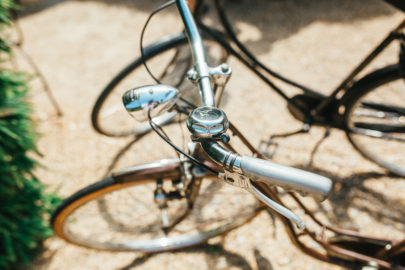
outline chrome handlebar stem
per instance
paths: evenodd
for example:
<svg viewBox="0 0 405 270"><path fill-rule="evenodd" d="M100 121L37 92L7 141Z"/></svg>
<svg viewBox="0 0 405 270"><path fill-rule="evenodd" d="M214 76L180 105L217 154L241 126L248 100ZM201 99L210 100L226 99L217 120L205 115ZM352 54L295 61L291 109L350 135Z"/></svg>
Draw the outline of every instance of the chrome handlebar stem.
<svg viewBox="0 0 405 270"><path fill-rule="evenodd" d="M176 3L185 27L192 53L194 64L194 68L197 74L197 78L198 82L203 105L209 107L215 107L215 101L213 91L211 87L210 74L210 70L207 64L202 40L192 14L188 6L187 0L176 0Z"/></svg>

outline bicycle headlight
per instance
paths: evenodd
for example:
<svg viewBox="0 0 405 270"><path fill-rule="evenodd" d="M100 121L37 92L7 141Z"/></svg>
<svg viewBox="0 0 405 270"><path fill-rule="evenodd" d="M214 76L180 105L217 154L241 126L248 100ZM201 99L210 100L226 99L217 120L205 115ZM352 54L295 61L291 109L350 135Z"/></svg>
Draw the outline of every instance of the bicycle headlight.
<svg viewBox="0 0 405 270"><path fill-rule="evenodd" d="M154 117L158 116L170 110L175 104L180 94L179 90L173 87L165 85L158 84L154 85L149 85L136 88L130 90L124 93L122 98L125 109L129 112L129 114L139 121L144 121L148 119L147 115L147 111L151 109L151 116Z"/></svg>

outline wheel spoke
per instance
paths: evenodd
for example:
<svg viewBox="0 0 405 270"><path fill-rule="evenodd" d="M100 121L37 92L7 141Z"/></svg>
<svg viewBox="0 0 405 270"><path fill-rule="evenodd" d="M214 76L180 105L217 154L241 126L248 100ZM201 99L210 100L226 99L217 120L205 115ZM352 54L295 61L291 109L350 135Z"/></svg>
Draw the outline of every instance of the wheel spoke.
<svg viewBox="0 0 405 270"><path fill-rule="evenodd" d="M397 65L393 65L377 71L367 76L352 87L357 91L353 100L348 99L349 101L346 117L347 124L346 128L346 132L354 146L367 158L385 168L398 175L405 176L405 101L405 92L404 81Z"/></svg>
<svg viewBox="0 0 405 270"><path fill-rule="evenodd" d="M363 130L368 130L371 132L377 131L378 132L382 133L386 132L397 133L405 133L405 126L400 126L389 124L370 123L362 122L355 122L354 124L355 128L357 128ZM384 138L388 138L390 137L386 137Z"/></svg>
<svg viewBox="0 0 405 270"><path fill-rule="evenodd" d="M366 101L361 103L361 107L363 108L375 110L380 112L384 114L387 113L396 113L392 115L394 115L397 117L401 116L405 116L405 108L397 106L381 104L380 103L370 102L368 102Z"/></svg>
<svg viewBox="0 0 405 270"><path fill-rule="evenodd" d="M354 128L356 129L351 129L351 133L363 135L370 137L383 139L401 142L405 142L405 138L401 138L393 135L382 132L377 130L360 128Z"/></svg>

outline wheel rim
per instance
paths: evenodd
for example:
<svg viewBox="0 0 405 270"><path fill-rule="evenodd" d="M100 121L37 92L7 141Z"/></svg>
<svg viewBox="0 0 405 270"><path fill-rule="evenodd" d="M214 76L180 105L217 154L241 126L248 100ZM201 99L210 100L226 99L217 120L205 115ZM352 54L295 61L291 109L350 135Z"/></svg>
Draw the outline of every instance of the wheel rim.
<svg viewBox="0 0 405 270"><path fill-rule="evenodd" d="M358 150L366 157L392 172L405 177L405 90L404 79L398 79L381 85L359 98L352 107L349 113L347 125L349 138Z"/></svg>
<svg viewBox="0 0 405 270"><path fill-rule="evenodd" d="M251 195L243 190L234 188L221 182L214 180L205 179L202 183L201 189L194 208L187 217L179 223L166 235L162 229L161 220L161 212L153 200L153 193L156 186L156 180L143 181L125 188L115 190L85 203L63 218L63 223L62 227L64 238L73 243L88 247L106 250L155 252L180 248L197 244L205 241L210 238L228 231L244 223L256 215L259 209L259 204ZM181 216L187 208L186 199L169 201L167 210L169 218ZM168 190L172 189L171 181L164 181L164 188Z"/></svg>
<svg viewBox="0 0 405 270"><path fill-rule="evenodd" d="M140 61L138 66L137 66L113 87L110 93L101 105L97 114L96 121L97 129L105 135L112 136L125 136L133 134L141 134L149 131L150 127L148 122L136 122L133 118L129 117L122 104L122 95L128 90L132 88L155 83L142 65ZM199 96L198 89L190 81L186 79L186 72L192 68L191 54L187 44L183 44L178 46L164 51L151 58L147 59L147 65L155 77L159 79L161 83L175 87L180 90L182 97L193 103L199 105ZM212 42L208 42L205 46L208 53L208 57L207 62L212 65L215 65L224 59L224 52L220 47ZM154 122L160 125L166 124L172 120L176 114L175 112L170 112L154 118Z"/></svg>

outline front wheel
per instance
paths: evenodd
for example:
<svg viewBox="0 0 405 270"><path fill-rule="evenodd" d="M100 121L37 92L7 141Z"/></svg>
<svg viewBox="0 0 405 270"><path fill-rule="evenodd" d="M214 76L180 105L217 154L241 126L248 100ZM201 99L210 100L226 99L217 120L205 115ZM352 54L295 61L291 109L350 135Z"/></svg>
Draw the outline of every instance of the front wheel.
<svg viewBox="0 0 405 270"><path fill-rule="evenodd" d="M83 246L103 250L156 252L176 249L202 243L212 237L222 234L243 224L255 216L260 211L260 205L248 192L228 185L216 178L194 178L193 188L198 188L198 193L191 207L191 202L187 196L176 193L176 181L180 176L180 169L178 160L162 160L150 164L133 167L91 185L79 191L68 198L58 207L52 218L52 223L55 233L60 237L72 243ZM162 201L162 194L165 194L166 200Z"/></svg>
<svg viewBox="0 0 405 270"><path fill-rule="evenodd" d="M344 120L347 135L350 141L354 146L358 150L367 158L394 173L401 176L405 176L405 81L399 65L392 65L374 72L357 82L349 91L346 98L346 108Z"/></svg>

